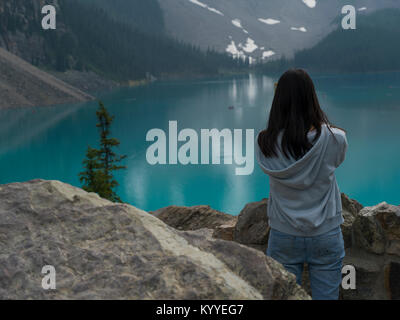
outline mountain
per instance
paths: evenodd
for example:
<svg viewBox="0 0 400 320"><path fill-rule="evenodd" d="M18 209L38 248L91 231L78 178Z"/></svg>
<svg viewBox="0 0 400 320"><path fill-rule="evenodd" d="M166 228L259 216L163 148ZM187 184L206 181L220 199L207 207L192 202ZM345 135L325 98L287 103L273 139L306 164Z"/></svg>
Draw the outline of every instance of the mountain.
<svg viewBox="0 0 400 320"><path fill-rule="evenodd" d="M63 72L68 70L91 71L110 79L125 82L147 78L151 75L161 78L168 77L202 75L217 75L223 70L233 70L246 64L240 65L227 55L210 51L203 52L199 48L168 37L162 33L152 34L145 33L120 19L116 19L111 13L89 1L77 0L60 0L46 1L57 6L57 30L42 30L41 25L41 6L43 2L39 0L1 0L0 5L0 46L17 55L36 66L48 70L54 70ZM132 5L139 4L135 0Z"/></svg>
<svg viewBox="0 0 400 320"><path fill-rule="evenodd" d="M44 72L35 67L18 57L1 48L0 49L0 109L8 107L34 106L39 105L49 105L61 103L88 101L93 97Z"/></svg>
<svg viewBox="0 0 400 320"><path fill-rule="evenodd" d="M235 56L246 56L261 60L275 59L285 56L291 59L296 51L314 46L338 26L337 16L341 14L341 8L346 4L352 4L357 8L359 16L384 8L400 8L400 0L351 0L344 2L340 0L331 0L327 1L317 0L189 0L159 0L164 16L166 33L181 40L197 45L204 49L209 47L221 52L227 51Z"/></svg>
<svg viewBox="0 0 400 320"><path fill-rule="evenodd" d="M400 39L400 9L384 9L358 18L357 30L344 30L340 27L325 37L325 38L312 48L298 51L292 59L287 60L283 59L267 63L260 68L265 72L280 71L292 67L298 67L305 68L311 71L324 72L356 72L389 71L400 71L400 42L397 40Z"/></svg>
<svg viewBox="0 0 400 320"><path fill-rule="evenodd" d="M292 59L296 52L314 47L339 27L343 1L295 0L145 0L50 0L46 2L57 6L57 31L43 31L40 26L41 14L40 9L44 2L40 0L0 0L0 46L38 67L47 70L63 72L71 70L94 73L119 82L127 82L151 77L164 78L187 76L215 75L228 72L245 70L249 61L276 61L282 63L281 57ZM400 8L400 0L354 0L346 2L358 8L358 21L383 8ZM232 59L228 56L245 57L246 61Z"/></svg>

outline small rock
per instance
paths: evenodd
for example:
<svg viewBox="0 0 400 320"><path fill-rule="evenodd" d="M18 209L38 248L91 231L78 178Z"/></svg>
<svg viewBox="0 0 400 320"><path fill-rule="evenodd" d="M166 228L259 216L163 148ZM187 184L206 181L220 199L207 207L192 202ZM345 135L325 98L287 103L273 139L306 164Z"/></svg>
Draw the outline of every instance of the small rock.
<svg viewBox="0 0 400 320"><path fill-rule="evenodd" d="M220 233L222 237L230 237L225 233L229 233L230 226L234 226L237 221L237 217L213 209L209 206L203 205L190 207L176 206L171 206L160 209L150 213L163 221L163 222L176 229L184 231L195 230L205 228L216 230L215 234L217 238ZM223 231L224 228L228 229Z"/></svg>
<svg viewBox="0 0 400 320"><path fill-rule="evenodd" d="M268 240L269 230L270 228L268 224L267 210L267 206L268 200L264 198L262 201L250 203L245 206L239 214L237 223L235 229L234 236L234 240L237 242L248 245L257 245L266 246Z"/></svg>
<svg viewBox="0 0 400 320"><path fill-rule="evenodd" d="M212 235L213 238L225 240L229 241L233 241L234 237L234 233L236 222L237 221L235 221L230 222L230 223L218 226L214 229L214 231Z"/></svg>

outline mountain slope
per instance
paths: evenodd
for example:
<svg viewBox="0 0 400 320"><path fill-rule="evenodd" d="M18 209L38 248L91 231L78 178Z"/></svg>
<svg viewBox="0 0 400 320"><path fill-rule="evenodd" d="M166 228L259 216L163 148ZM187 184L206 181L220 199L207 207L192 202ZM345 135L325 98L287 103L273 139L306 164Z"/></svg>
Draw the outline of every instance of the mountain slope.
<svg viewBox="0 0 400 320"><path fill-rule="evenodd" d="M282 71L290 67L298 67L305 68L311 71L326 72L361 72L384 71L396 71L400 70L400 42L397 40L400 39L400 9L384 9L359 18L356 30L344 30L340 27L327 36L313 48L302 50L295 54L294 59L288 60L279 60L268 63L260 68L265 72Z"/></svg>
<svg viewBox="0 0 400 320"><path fill-rule="evenodd" d="M301 51L296 54L294 61L296 65L301 65L310 69L325 71L356 71L360 72L369 71L381 71L400 70L400 31L399 27L400 23L400 9L385 9L359 19L357 29L349 32L340 28L330 34L316 46L310 49Z"/></svg>
<svg viewBox="0 0 400 320"><path fill-rule="evenodd" d="M357 15L363 15L386 7L400 8L400 0L353 0L345 2L341 0L317 1L294 0L160 0L159 2L164 13L164 17L167 33L179 39L198 45L204 48L211 47L222 52L228 51L232 54L238 56L249 56L256 59L278 58L284 56L293 57L295 51L311 47L316 44L336 28L337 23L331 23L341 12L341 8L346 4L352 4L359 10Z"/></svg>
<svg viewBox="0 0 400 320"><path fill-rule="evenodd" d="M93 98L91 96L42 71L26 62L18 57L1 48L0 49L0 108L42 105L48 105L62 103L87 101Z"/></svg>

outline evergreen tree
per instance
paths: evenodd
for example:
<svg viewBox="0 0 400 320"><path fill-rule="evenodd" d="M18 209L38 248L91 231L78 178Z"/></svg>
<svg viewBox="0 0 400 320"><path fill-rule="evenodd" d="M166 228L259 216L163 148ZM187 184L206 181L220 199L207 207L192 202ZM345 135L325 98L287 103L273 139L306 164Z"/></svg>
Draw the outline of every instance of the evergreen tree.
<svg viewBox="0 0 400 320"><path fill-rule="evenodd" d="M98 169L100 169L100 164L98 160L98 155L99 151L89 146L86 153L86 158L83 162L85 171L84 171L79 174L81 183L83 183L83 189L88 192L98 192L98 188L96 187L99 183L100 178Z"/></svg>
<svg viewBox="0 0 400 320"><path fill-rule="evenodd" d="M79 174L81 183L83 183L83 189L89 192L95 192L101 197L114 202L121 202L121 200L116 193L114 189L120 184L114 179L113 172L118 170L125 169L126 167L118 164L127 156L116 154L112 149L120 145L120 142L115 138L110 138L110 128L115 116L110 115L102 102L100 100L98 109L96 113L99 122L96 125L99 130L100 136L100 149L95 149L89 146L86 154L86 158L83 162L85 171L84 171Z"/></svg>

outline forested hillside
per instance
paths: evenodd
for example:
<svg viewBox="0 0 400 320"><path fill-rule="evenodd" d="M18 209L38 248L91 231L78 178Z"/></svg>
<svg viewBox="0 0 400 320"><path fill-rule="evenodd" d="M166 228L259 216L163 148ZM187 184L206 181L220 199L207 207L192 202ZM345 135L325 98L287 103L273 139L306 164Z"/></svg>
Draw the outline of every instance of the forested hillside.
<svg viewBox="0 0 400 320"><path fill-rule="evenodd" d="M141 31L152 34L159 34L164 33L164 20L163 13L160 7L158 0L84 0L80 0L81 2L93 4L106 10L109 15L115 19L126 23Z"/></svg>
<svg viewBox="0 0 400 320"><path fill-rule="evenodd" d="M313 48L299 51L295 55L294 59L287 60L283 58L266 64L261 67L261 70L265 72L282 71L290 67L300 67L315 71L326 72L356 72L389 71L400 70L400 27L400 9L385 9L366 16L360 16L357 21L357 30L345 30L340 27L325 38Z"/></svg>
<svg viewBox="0 0 400 320"><path fill-rule="evenodd" d="M88 71L93 71L107 78L120 81L143 79L148 74L160 77L202 75L214 75L224 70L235 70L244 67L245 63L238 63L226 55L209 51L203 52L191 45L184 44L169 38L161 33L157 35L150 35L141 31L130 24L122 22L110 16L109 12L88 1L79 0L69 0L47 1L57 5L57 30L41 30L40 0L5 0L0 3L0 45L35 65L45 69L61 71L71 70ZM133 1L132 6L141 2Z"/></svg>

